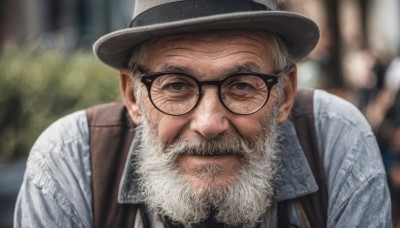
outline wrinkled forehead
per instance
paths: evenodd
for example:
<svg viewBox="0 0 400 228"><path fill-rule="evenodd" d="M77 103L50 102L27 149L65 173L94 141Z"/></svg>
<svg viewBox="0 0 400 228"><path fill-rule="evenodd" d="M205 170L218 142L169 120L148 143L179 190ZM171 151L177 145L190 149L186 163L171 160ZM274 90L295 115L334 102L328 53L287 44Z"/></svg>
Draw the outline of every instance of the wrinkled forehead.
<svg viewBox="0 0 400 228"><path fill-rule="evenodd" d="M270 59L273 58L273 39L275 39L274 35L264 31L258 30L224 30L220 31L201 31L170 35L154 38L144 43L143 47L140 49L146 49L141 51L147 56L140 56L140 60L149 60L145 57L156 56L161 52L164 52L170 48L181 49L194 47L198 49L204 48L205 49L224 47L229 47L234 48L238 46L247 46L258 51Z"/></svg>

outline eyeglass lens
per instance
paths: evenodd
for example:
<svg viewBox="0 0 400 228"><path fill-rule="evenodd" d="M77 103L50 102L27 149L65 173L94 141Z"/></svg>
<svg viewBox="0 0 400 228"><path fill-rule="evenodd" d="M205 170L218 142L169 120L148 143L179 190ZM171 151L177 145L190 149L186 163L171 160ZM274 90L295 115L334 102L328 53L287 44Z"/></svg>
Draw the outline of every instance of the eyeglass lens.
<svg viewBox="0 0 400 228"><path fill-rule="evenodd" d="M167 114L176 115L187 113L195 107L200 97L200 89L199 82L188 76L181 74L167 74L158 77L154 80L151 87L150 94L153 104L159 109ZM233 75L224 79L219 90L219 97L226 108L235 113L242 114L248 114L256 111L264 105L268 96L268 88L265 82L259 77L251 75Z"/></svg>

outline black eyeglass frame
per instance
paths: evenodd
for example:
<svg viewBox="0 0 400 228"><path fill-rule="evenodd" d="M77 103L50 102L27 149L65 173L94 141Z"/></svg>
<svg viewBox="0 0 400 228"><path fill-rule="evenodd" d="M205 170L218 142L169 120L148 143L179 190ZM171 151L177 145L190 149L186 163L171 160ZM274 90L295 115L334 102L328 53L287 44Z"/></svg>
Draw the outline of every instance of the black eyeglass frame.
<svg viewBox="0 0 400 228"><path fill-rule="evenodd" d="M213 85L217 86L218 90L218 96L220 101L225 108L231 112L235 114L242 115L249 115L254 113L260 110L268 102L272 88L278 81L279 76L282 72L278 72L274 74L267 74L251 72L240 72L227 75L222 78L218 80L199 80L192 76L185 73L180 72L168 71L163 72L140 73L141 81L147 88L149 98L154 107L161 112L168 115L175 116L180 116L188 113L195 109L200 102L203 94L201 89L203 85ZM151 88L154 81L159 77L163 76L168 74L172 74L185 76L191 78L197 85L199 93L199 96L194 106L187 111L183 113L179 114L171 114L164 111L159 108L153 101L151 94ZM221 87L224 82L225 81L234 76L245 76L247 75L256 76L263 80L267 87L268 91L267 99L265 101L258 109L249 113L238 113L233 111L226 105L221 96Z"/></svg>

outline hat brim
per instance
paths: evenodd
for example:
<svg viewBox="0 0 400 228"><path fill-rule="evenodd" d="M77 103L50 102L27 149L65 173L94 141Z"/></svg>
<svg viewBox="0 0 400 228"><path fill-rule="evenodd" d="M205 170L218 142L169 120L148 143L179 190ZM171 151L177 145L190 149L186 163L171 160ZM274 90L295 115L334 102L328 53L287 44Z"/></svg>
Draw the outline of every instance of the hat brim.
<svg viewBox="0 0 400 228"><path fill-rule="evenodd" d="M134 46L146 40L156 37L187 32L207 30L242 29L258 29L263 30L277 34L283 41L287 47L290 54L295 61L299 61L312 51L319 39L319 30L317 25L311 20L297 13L282 11L258 11L256 12L243 12L212 16L203 17L178 21L124 29L113 32L103 36L94 43L93 49L96 56L107 65L117 69L122 69L126 67L133 50Z"/></svg>

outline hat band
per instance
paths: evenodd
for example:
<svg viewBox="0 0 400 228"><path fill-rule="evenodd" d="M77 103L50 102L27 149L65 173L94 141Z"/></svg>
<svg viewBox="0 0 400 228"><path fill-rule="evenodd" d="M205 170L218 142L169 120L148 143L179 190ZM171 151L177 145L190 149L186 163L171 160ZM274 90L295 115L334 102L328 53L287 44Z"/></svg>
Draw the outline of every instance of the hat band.
<svg viewBox="0 0 400 228"><path fill-rule="evenodd" d="M197 0L189 0L185 1L180 1L172 2L156 6L145 11L136 16L131 22L129 27L136 27L169 22L182 20L228 13L260 11L270 11L271 9L262 4L247 0L203 0L201 1Z"/></svg>

